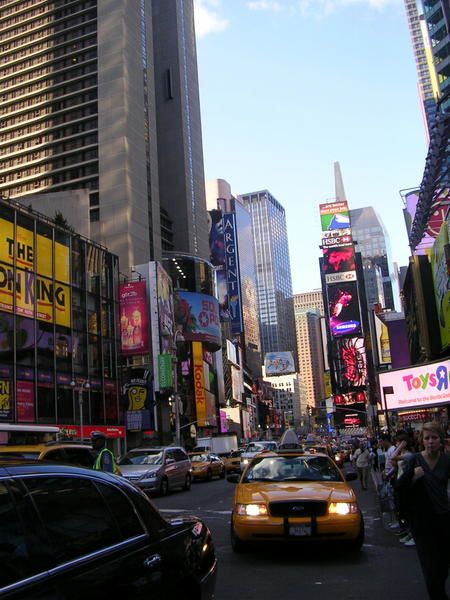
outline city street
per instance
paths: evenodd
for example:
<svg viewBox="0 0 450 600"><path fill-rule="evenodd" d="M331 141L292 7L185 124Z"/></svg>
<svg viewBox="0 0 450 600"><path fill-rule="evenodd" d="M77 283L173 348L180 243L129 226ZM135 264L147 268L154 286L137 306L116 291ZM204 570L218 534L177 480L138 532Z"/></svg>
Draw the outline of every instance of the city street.
<svg viewBox="0 0 450 600"><path fill-rule="evenodd" d="M154 498L155 503L166 517L176 511L196 514L206 522L212 531L219 563L219 571L216 589L216 600L235 598L242 600L263 600L282 596L283 600L317 600L317 598L347 600L358 600L363 598L369 600L423 600L427 597L415 549L403 547L394 534L384 528L380 515L373 485L365 492L360 491L358 481L353 484L364 514L366 530L366 540L360 555L351 555L340 549L281 547L277 545L265 546L243 555L234 554L231 549L229 538L230 506L235 484L222 480L194 484L190 492L175 492L164 498Z"/></svg>

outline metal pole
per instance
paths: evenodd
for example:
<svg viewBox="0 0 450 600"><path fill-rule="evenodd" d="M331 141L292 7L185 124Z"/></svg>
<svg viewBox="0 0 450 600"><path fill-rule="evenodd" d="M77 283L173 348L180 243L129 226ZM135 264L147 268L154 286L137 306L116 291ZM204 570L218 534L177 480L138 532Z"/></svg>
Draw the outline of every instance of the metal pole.
<svg viewBox="0 0 450 600"><path fill-rule="evenodd" d="M81 388L78 390L79 396L79 402L80 422L80 439L82 444L84 443L83 424L83 391Z"/></svg>

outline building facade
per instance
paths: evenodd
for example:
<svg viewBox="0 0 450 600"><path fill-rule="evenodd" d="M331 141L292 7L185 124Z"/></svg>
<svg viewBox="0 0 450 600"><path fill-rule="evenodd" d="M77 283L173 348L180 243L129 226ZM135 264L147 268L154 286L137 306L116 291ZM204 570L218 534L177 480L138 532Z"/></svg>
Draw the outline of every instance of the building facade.
<svg viewBox="0 0 450 600"><path fill-rule="evenodd" d="M290 351L297 356L294 321L292 284L288 242L285 210L267 189L246 194L239 195L239 199L251 214L254 253L256 262L256 274L262 356L269 352Z"/></svg>
<svg viewBox="0 0 450 600"><path fill-rule="evenodd" d="M103 247L90 241L47 218L12 201L0 200L0 396L1 402L0 419L7 422L49 424L60 425L69 437L80 437L80 426L84 424L84 436L88 437L90 429L104 429L110 437L124 437L123 410L119 397L118 346L118 258Z"/></svg>
<svg viewBox="0 0 450 600"><path fill-rule="evenodd" d="M200 123L198 101L192 1L170 0L76 0L72 2L19 0L3 2L0 11L0 93L2 101L0 120L0 194L13 198L42 193L84 189L89 191L91 236L119 256L122 271L128 273L134 265L161 258L162 248L206 256L207 244Z"/></svg>

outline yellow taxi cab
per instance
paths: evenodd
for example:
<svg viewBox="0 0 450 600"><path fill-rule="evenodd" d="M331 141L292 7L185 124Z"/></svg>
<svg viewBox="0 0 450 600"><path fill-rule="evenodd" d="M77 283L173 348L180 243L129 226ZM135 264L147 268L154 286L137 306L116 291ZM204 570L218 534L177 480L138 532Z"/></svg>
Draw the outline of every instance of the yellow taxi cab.
<svg viewBox="0 0 450 600"><path fill-rule="evenodd" d="M190 453L189 455L192 466L192 476L194 480L202 479L207 481L211 480L213 476L217 476L223 479L226 473L225 463L216 455L205 452L201 452L199 453Z"/></svg>
<svg viewBox="0 0 450 600"><path fill-rule="evenodd" d="M241 451L235 450L226 455L221 455L221 459L224 461L225 465L226 473L240 473Z"/></svg>
<svg viewBox="0 0 450 600"><path fill-rule="evenodd" d="M9 457L14 458L20 457L30 460L43 460L75 465L93 469L96 453L91 446L82 444L50 442L44 444L10 445L0 445L0 458L5 458Z"/></svg>
<svg viewBox="0 0 450 600"><path fill-rule="evenodd" d="M297 541L344 542L350 550L360 551L364 540L364 522L355 494L346 481L358 478L356 473L343 474L329 456L316 452L306 452L299 446L281 444L277 451L262 453L254 457L241 475L228 475L227 480L237 483L233 500L231 524L231 545L235 552L244 551L250 542Z"/></svg>

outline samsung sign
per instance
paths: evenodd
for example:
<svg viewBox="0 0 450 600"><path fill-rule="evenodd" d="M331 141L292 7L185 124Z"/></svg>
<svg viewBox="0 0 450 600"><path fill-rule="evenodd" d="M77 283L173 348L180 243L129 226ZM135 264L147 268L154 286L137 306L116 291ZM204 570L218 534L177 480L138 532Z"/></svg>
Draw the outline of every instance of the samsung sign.
<svg viewBox="0 0 450 600"><path fill-rule="evenodd" d="M238 334L243 332L241 301L239 263L237 252L236 235L236 222L234 213L223 213L223 226L225 246L226 270L227 276L228 298L228 304L231 317L232 333Z"/></svg>
<svg viewBox="0 0 450 600"><path fill-rule="evenodd" d="M450 359L409 368L381 373L379 375L380 389L385 400L387 409L392 410L415 407L424 407L450 403Z"/></svg>

